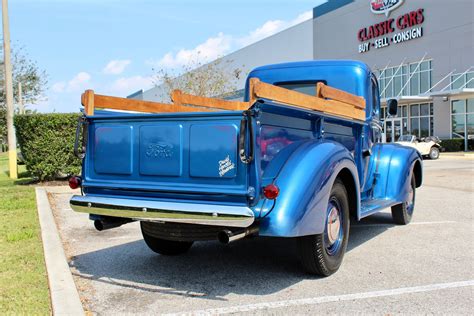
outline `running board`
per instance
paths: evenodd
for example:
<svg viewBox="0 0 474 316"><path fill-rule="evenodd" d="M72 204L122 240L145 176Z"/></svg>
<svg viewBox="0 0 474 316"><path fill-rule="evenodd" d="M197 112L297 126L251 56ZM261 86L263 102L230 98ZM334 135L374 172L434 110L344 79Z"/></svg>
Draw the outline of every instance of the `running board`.
<svg viewBox="0 0 474 316"><path fill-rule="evenodd" d="M368 199L370 200L362 201L361 203L361 207L360 218L363 218L373 214L379 212L383 209L388 208L392 206L401 203L394 200L388 199Z"/></svg>

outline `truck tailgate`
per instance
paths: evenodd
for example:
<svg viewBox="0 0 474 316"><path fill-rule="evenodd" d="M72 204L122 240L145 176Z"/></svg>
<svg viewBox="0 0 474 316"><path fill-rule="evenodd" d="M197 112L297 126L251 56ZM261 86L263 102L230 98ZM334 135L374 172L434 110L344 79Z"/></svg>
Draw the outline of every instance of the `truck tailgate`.
<svg viewBox="0 0 474 316"><path fill-rule="evenodd" d="M119 194L134 192L138 195L162 193L175 194L185 194L191 198L216 195L224 196L247 197L248 177L249 166L241 162L238 153L239 130L243 112L157 114L151 115L113 114L88 117L87 147L83 170L83 185L86 193Z"/></svg>

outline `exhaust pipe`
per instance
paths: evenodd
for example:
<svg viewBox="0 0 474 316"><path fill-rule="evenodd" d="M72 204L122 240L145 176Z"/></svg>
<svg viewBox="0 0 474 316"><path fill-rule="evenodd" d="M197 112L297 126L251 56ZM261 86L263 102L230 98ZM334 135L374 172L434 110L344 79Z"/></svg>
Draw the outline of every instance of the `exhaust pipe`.
<svg viewBox="0 0 474 316"><path fill-rule="evenodd" d="M233 232L229 230L223 230L219 232L217 237L220 242L224 244L229 244L229 243L243 238L249 235L253 234L258 233L259 229L258 226L252 226L254 227L249 227L242 231L239 231Z"/></svg>
<svg viewBox="0 0 474 316"><path fill-rule="evenodd" d="M94 220L94 227L99 231L107 230L110 229L122 226L123 225L129 223L133 221L132 219L124 218L119 218L107 217L109 218L105 218Z"/></svg>

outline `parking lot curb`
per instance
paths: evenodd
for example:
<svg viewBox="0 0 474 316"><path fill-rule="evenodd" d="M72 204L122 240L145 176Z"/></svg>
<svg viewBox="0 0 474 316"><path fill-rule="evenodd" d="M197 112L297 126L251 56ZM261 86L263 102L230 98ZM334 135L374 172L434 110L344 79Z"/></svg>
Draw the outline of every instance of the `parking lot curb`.
<svg viewBox="0 0 474 316"><path fill-rule="evenodd" d="M36 195L38 215L41 228L41 235L43 244L44 254L48 278L53 315L84 315L84 311L70 270L66 258L48 199L45 188L36 188Z"/></svg>
<svg viewBox="0 0 474 316"><path fill-rule="evenodd" d="M474 154L472 153L465 153L461 152L463 153L442 153L441 152L440 157L445 158L459 158L470 159L474 159Z"/></svg>

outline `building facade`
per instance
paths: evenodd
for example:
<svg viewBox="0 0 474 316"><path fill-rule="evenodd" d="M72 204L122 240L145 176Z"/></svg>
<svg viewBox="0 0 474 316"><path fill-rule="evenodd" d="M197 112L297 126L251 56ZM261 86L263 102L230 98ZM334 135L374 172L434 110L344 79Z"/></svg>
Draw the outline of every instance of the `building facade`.
<svg viewBox="0 0 474 316"><path fill-rule="evenodd" d="M403 134L412 134L419 137L436 136L445 139L453 138L474 139L474 1L470 0L331 0L313 9L313 18L237 51L223 58L237 67L243 67L244 73L264 64L313 59L350 59L364 61L377 74L382 101L382 115L385 122L386 133L392 133L395 139ZM385 107L386 101L391 98L398 99L399 109L397 117L387 117ZM162 100L161 87L156 87L142 93L139 98L150 100ZM243 89L234 93L235 98L242 97ZM238 84L243 87L245 77Z"/></svg>
<svg viewBox="0 0 474 316"><path fill-rule="evenodd" d="M382 108L382 116L400 133L417 135L418 137L437 136L441 138L464 138L467 133L469 138L474 138L474 2L470 0L445 1L441 0L359 0L355 1L335 0L314 8L313 21L313 58L318 59L356 59L367 63L377 75L383 106L388 98L397 98L399 103L399 110L396 118L386 118L386 111Z"/></svg>

